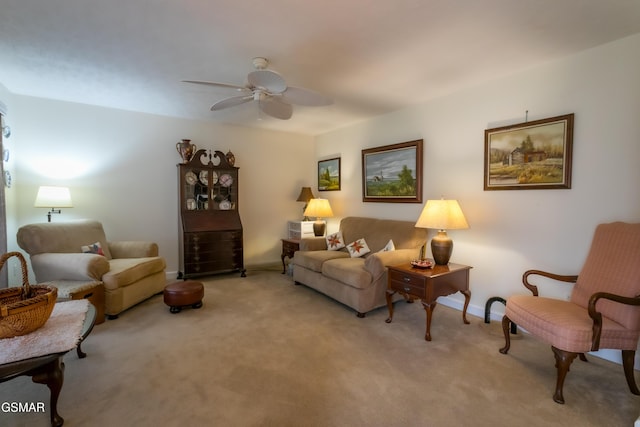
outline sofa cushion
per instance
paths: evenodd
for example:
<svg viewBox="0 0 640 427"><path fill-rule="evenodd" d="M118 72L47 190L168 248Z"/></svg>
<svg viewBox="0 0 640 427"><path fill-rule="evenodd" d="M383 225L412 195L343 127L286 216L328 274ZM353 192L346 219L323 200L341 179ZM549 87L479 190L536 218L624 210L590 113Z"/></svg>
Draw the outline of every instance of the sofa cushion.
<svg viewBox="0 0 640 427"><path fill-rule="evenodd" d="M322 264L322 274L325 276L343 283L354 288L363 289L370 287L372 283L372 275L364 268L365 258L349 258L330 259Z"/></svg>
<svg viewBox="0 0 640 427"><path fill-rule="evenodd" d="M332 234L326 237L327 246L327 250L332 251L338 250L345 247L344 239L342 234L339 230L338 232Z"/></svg>
<svg viewBox="0 0 640 427"><path fill-rule="evenodd" d="M325 261L338 258L349 258L348 252L338 251L319 250L321 251L298 251L294 253L294 265L298 265L313 271L320 272L322 271L322 266Z"/></svg>
<svg viewBox="0 0 640 427"><path fill-rule="evenodd" d="M347 249L349 253L352 258L356 258L361 257L366 254L370 252L370 250L364 238L361 238L347 245Z"/></svg>
<svg viewBox="0 0 640 427"><path fill-rule="evenodd" d="M147 257L145 258L115 259L109 260L110 267L110 271L103 275L102 279L106 289L113 290L130 285L150 275L163 271L166 266L164 258L160 257Z"/></svg>
<svg viewBox="0 0 640 427"><path fill-rule="evenodd" d="M396 249L408 249L419 248L425 244L427 236L427 229L417 228L414 226L414 222L395 220L357 217L344 217L340 223L340 229L343 235L345 242L351 242L364 237L368 245L374 253L386 246L391 238Z"/></svg>
<svg viewBox="0 0 640 427"><path fill-rule="evenodd" d="M386 245L381 249L377 252L382 252L393 251L395 250L395 246L393 241L391 238Z"/></svg>

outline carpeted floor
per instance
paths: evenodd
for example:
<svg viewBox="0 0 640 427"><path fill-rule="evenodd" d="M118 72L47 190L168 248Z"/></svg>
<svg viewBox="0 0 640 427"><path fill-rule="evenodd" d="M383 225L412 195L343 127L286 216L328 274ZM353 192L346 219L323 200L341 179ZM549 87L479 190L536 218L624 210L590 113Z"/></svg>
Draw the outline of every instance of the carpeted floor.
<svg viewBox="0 0 640 427"><path fill-rule="evenodd" d="M497 352L504 343L498 321L486 326L481 319L469 316L472 325L463 325L460 312L442 305L436 307L432 328L433 342L424 341L425 313L420 304L396 303L393 323L386 325L387 309L382 307L359 320L353 311L304 286L295 286L289 277L275 271L249 271L246 278L230 275L206 278L204 308L171 314L159 295L123 313L120 318L97 326L82 346L89 356L79 360L74 351L65 355L65 380L58 407L66 426L519 426L632 426L640 411L640 397L630 394L621 366L591 356L589 364L575 360L564 387L565 405L555 404L551 398L555 382L554 358L549 347L521 334L513 340L509 356ZM46 402L47 413L17 414L0 411L0 426L49 426L49 389L22 377L0 384L0 402Z"/></svg>

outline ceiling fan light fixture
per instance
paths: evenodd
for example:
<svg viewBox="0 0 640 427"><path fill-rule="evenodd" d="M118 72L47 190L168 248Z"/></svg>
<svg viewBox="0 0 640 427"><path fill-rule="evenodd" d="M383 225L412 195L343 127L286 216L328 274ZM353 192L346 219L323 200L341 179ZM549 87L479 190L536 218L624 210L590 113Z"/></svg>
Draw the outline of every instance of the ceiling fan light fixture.
<svg viewBox="0 0 640 427"><path fill-rule="evenodd" d="M244 86L213 82L190 80L183 80L183 82L204 85L226 88L232 88L238 91L246 91L246 95L235 96L223 99L213 104L210 111L216 111L235 106L251 101L258 101L259 110L272 117L283 120L287 120L292 117L293 104L305 106L324 106L333 103L331 99L311 90L287 86L283 77L275 71L267 69L269 62L265 57L256 57L252 60L255 70L246 75L248 84Z"/></svg>
<svg viewBox="0 0 640 427"><path fill-rule="evenodd" d="M252 60L254 67L258 70L264 69L268 66L268 62L269 63L267 59L263 57L256 57Z"/></svg>

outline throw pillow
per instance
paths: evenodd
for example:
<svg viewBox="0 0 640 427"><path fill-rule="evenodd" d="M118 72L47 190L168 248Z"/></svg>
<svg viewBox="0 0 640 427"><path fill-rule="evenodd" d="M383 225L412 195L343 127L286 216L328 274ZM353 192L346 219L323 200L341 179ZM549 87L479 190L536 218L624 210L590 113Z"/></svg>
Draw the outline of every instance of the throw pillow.
<svg viewBox="0 0 640 427"><path fill-rule="evenodd" d="M90 245L82 246L81 249L83 253L87 253L96 254L104 256L104 253L101 246L100 242L96 242Z"/></svg>
<svg viewBox="0 0 640 427"><path fill-rule="evenodd" d="M391 238L386 245L380 250L378 252L394 251L395 250L395 246Z"/></svg>
<svg viewBox="0 0 640 427"><path fill-rule="evenodd" d="M364 238L361 238L347 245L347 249L349 253L352 258L360 257L370 252L370 250Z"/></svg>
<svg viewBox="0 0 640 427"><path fill-rule="evenodd" d="M327 246L327 250L334 251L334 250L338 250L345 247L344 239L343 238L342 233L339 231L326 237Z"/></svg>

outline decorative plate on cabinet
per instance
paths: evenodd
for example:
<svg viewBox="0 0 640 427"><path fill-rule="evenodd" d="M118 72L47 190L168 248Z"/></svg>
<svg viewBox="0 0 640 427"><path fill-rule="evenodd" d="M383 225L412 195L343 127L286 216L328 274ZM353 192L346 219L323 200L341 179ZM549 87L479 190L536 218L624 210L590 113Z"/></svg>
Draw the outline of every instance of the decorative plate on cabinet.
<svg viewBox="0 0 640 427"><path fill-rule="evenodd" d="M224 200L220 202L219 207L222 210L230 210L232 206L230 201L228 200Z"/></svg>
<svg viewBox="0 0 640 427"><path fill-rule="evenodd" d="M233 178L228 174L224 174L220 176L219 179L220 184L224 187L230 187L233 183Z"/></svg>
<svg viewBox="0 0 640 427"><path fill-rule="evenodd" d="M218 176L217 172L213 171L212 172L212 184L214 184L214 185L218 183Z"/></svg>
<svg viewBox="0 0 640 427"><path fill-rule="evenodd" d="M194 172L192 171L190 171L185 174L185 180L188 184L193 185L195 185L198 180L198 179Z"/></svg>
<svg viewBox="0 0 640 427"><path fill-rule="evenodd" d="M187 199L186 204L187 209L190 210L195 210L196 208L196 203L195 199L189 198L191 199Z"/></svg>
<svg viewBox="0 0 640 427"><path fill-rule="evenodd" d="M199 174L199 179L202 184L206 186L207 184L208 186L208 171L206 170L202 170Z"/></svg>

